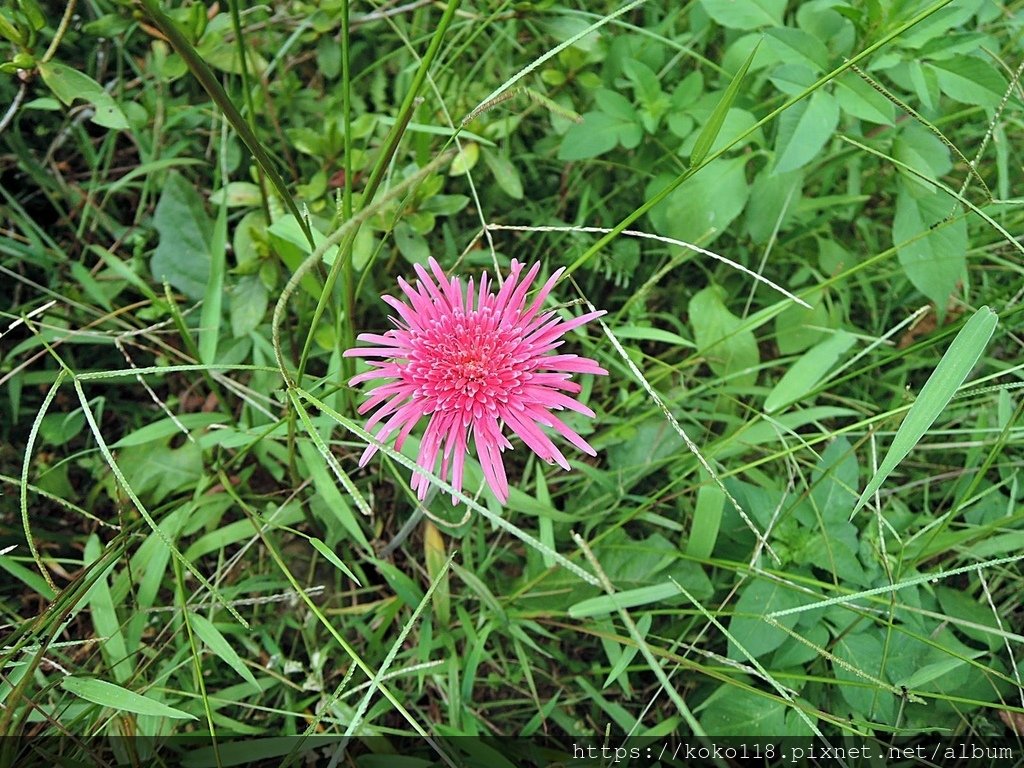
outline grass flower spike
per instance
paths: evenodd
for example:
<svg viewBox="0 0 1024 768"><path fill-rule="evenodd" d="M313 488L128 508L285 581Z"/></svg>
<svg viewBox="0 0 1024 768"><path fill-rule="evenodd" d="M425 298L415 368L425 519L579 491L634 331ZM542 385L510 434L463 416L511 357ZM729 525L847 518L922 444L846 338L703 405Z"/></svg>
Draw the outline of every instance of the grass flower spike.
<svg viewBox="0 0 1024 768"><path fill-rule="evenodd" d="M527 294L539 271L539 262L523 273L525 265L513 259L509 276L496 292L492 292L485 272L476 291L471 277L465 291L461 279L448 278L435 260L429 259L430 272L417 264L418 284L414 287L400 277L398 283L409 303L386 295L381 298L400 315L391 321L397 327L382 334L361 334L358 340L373 345L346 350L345 355L380 359L370 361L371 370L351 378L350 386L377 379L387 380L370 392L358 412L374 412L365 426L383 443L396 433L395 446L397 450L423 416L430 416L417 456L417 464L432 473L441 457L440 478L447 480L451 470L451 485L461 492L465 457L472 443L489 486L503 503L508 499L508 485L501 453L512 446L505 434L506 426L541 458L569 469L568 461L541 427L549 427L581 451L595 456L594 448L553 413L566 408L593 417L595 413L571 397L582 388L570 379L572 374L608 374L593 360L571 354L551 354L567 332L605 313L599 310L565 321L553 311L541 312L541 306L563 271L559 268L528 303ZM425 498L430 481L415 473L410 484L421 500ZM364 466L378 449L371 445L363 453L359 464Z"/></svg>

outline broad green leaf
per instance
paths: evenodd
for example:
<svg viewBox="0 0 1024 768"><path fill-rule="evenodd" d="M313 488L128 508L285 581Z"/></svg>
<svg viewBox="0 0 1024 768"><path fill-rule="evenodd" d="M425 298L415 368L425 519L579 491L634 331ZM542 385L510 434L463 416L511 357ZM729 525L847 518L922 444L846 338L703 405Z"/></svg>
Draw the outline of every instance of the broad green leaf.
<svg viewBox="0 0 1024 768"><path fill-rule="evenodd" d="M150 264L153 277L159 282L166 280L171 286L185 294L189 299L198 300L204 297L210 277L210 248L213 237L213 225L206 212L202 201L194 186L178 173L172 172L168 176L154 214L153 223L159 234L159 243Z"/></svg>
<svg viewBox="0 0 1024 768"><path fill-rule="evenodd" d="M483 157L486 164L494 176L499 188L510 197L516 200L522 200L524 193L523 186L519 172L511 161L498 151L483 151Z"/></svg>
<svg viewBox="0 0 1024 768"><path fill-rule="evenodd" d="M245 680L250 683L257 692L261 690L255 678L250 670L239 655L217 627L204 616L190 612L189 620L195 633L213 654L215 658L223 661L234 670Z"/></svg>
<svg viewBox="0 0 1024 768"><path fill-rule="evenodd" d="M229 207L255 207L260 205L262 201L262 194L259 186L253 182L233 181L212 193L209 199L211 204L216 206L225 205Z"/></svg>
<svg viewBox="0 0 1024 768"><path fill-rule="evenodd" d="M431 255L431 248L425 237L414 230L408 219L403 219L396 224L392 234L400 253L412 264L426 265Z"/></svg>
<svg viewBox="0 0 1024 768"><path fill-rule="evenodd" d="M717 375L729 378L729 385L745 388L754 384L757 374L754 369L760 362L759 352L753 332L748 329L741 331L744 321L731 313L724 303L724 289L713 285L697 293L690 301L688 311L690 323L694 331L694 336L699 352L706 357L708 364Z"/></svg>
<svg viewBox="0 0 1024 768"><path fill-rule="evenodd" d="M160 301L148 283L134 270L125 262L108 250L96 244L89 245L89 250L98 256L115 276L126 281L130 284L144 296L155 303Z"/></svg>
<svg viewBox="0 0 1024 768"><path fill-rule="evenodd" d="M835 94L842 110L856 118L873 123L891 126L895 124L895 107L893 103L862 78L853 73L847 72L836 80L836 89Z"/></svg>
<svg viewBox="0 0 1024 768"><path fill-rule="evenodd" d="M932 589L945 616L949 617L956 630L967 637L985 644L992 650L1000 645L998 618L987 605L982 605L969 591L936 584ZM1024 547L1024 532L1018 532L1017 540L1012 548L1005 549L1000 554L1020 552ZM972 556L986 558L990 555L975 555L972 547Z"/></svg>
<svg viewBox="0 0 1024 768"><path fill-rule="evenodd" d="M786 0L701 0L701 4L709 16L720 25L733 29L748 30L768 26L783 26Z"/></svg>
<svg viewBox="0 0 1024 768"><path fill-rule="evenodd" d="M980 359L998 323L998 315L984 305L964 324L924 386L900 426L882 462L860 496L853 510L854 515L881 486L889 475L917 444L941 413Z"/></svg>
<svg viewBox="0 0 1024 768"><path fill-rule="evenodd" d="M743 81L758 50L759 45L755 45L742 66L734 76L725 92L698 136L690 156L690 168L696 168L701 164L710 151L721 130L726 117L737 97Z"/></svg>
<svg viewBox="0 0 1024 768"><path fill-rule="evenodd" d="M308 242L297 219L291 215L286 215L277 219L266 229L272 249L291 272L295 271L312 252ZM313 273L307 273L300 281L301 287L316 300L320 299L321 289L318 280ZM331 265L338 254L338 247L328 249L324 256L324 263ZM319 246L326 238L318 230L312 229L315 244Z"/></svg>
<svg viewBox="0 0 1024 768"><path fill-rule="evenodd" d="M897 198L892 234L901 267L913 285L935 304L941 316L944 312L948 300L965 271L968 239L966 219L962 216L952 219L947 218L954 208L951 199L943 193L935 191L917 195L904 185Z"/></svg>
<svg viewBox="0 0 1024 768"><path fill-rule="evenodd" d="M127 130L130 126L124 113L115 101L100 84L87 75L77 70L54 61L37 63L37 68L45 83L65 105L69 105L76 99L82 99L91 103L96 111L91 120L101 126L117 130Z"/></svg>
<svg viewBox="0 0 1024 768"><path fill-rule="evenodd" d="M775 317L775 329L776 344L781 355L790 355L804 351L825 338L828 334L828 328L834 325L823 297L823 291L817 290L802 297L813 307L808 309L800 305L793 303Z"/></svg>
<svg viewBox="0 0 1024 768"><path fill-rule="evenodd" d="M938 178L949 172L952 168L949 148L933 133L916 121L902 126L896 139L893 144L893 158L929 178ZM911 183L914 188L926 192L934 192L934 187L905 170L899 169L903 179Z"/></svg>
<svg viewBox="0 0 1024 768"><path fill-rule="evenodd" d="M204 473L204 465L202 451L196 443L186 440L176 448L171 447L168 441L162 440L123 449L118 458L126 479L136 494L154 504L158 503L173 493L187 490L192 492Z"/></svg>
<svg viewBox="0 0 1024 768"><path fill-rule="evenodd" d="M890 723L895 714L895 697L887 691L879 690L877 685L864 676L878 678L882 676L881 666L886 656L880 634L864 632L857 634L840 636L831 650L837 660L831 663L841 696L850 709L850 714L857 718ZM848 711L842 710L843 715Z"/></svg>
<svg viewBox="0 0 1024 768"><path fill-rule="evenodd" d="M782 230L787 220L791 218L799 204L804 177L802 172L774 173L766 166L758 174L754 181L749 204L746 211L746 226L752 240L759 245L766 245L777 232ZM809 312L797 304L794 308Z"/></svg>
<svg viewBox="0 0 1024 768"><path fill-rule="evenodd" d="M615 328L615 336L619 339L631 339L658 342L686 348L695 348L693 342L686 339L676 333L658 328L634 325L627 325Z"/></svg>
<svg viewBox="0 0 1024 768"><path fill-rule="evenodd" d="M922 688L937 679L945 677L965 667L967 663L965 659L953 657L946 657L921 667L909 676L895 682L910 690ZM979 650L975 650L968 654L968 658L975 658L987 652Z"/></svg>
<svg viewBox="0 0 1024 768"><path fill-rule="evenodd" d="M195 716L148 697L107 682L89 678L66 676L61 682L61 688L87 701L119 711L175 719L197 719Z"/></svg>
<svg viewBox="0 0 1024 768"><path fill-rule="evenodd" d="M818 90L807 99L795 105L783 113L780 118L775 148L776 158L774 169L777 174L795 170L811 162L819 153L832 136L839 121L839 107L834 97L823 90Z"/></svg>
<svg viewBox="0 0 1024 768"><path fill-rule="evenodd" d="M266 314L269 302L269 292L259 277L255 275L250 275L242 278L231 287L230 298L230 319L233 337L238 338L246 336L257 328L263 320Z"/></svg>
<svg viewBox="0 0 1024 768"><path fill-rule="evenodd" d="M732 683L724 683L703 703L700 714L700 721L708 737L717 738L727 737L766 738L776 739L787 736L806 735L807 727L785 703L764 693L743 689Z"/></svg>
<svg viewBox="0 0 1024 768"><path fill-rule="evenodd" d="M947 60L931 62L929 66L934 70L941 90L948 96L963 103L977 105L990 108L996 107L1002 100L1009 86L1001 74L988 61L972 56L958 56Z"/></svg>
<svg viewBox="0 0 1024 768"><path fill-rule="evenodd" d="M750 129L754 127L757 121L753 114L744 109L732 107L726 113L720 129L707 154L717 152L729 145L738 137L744 134ZM692 130L691 125L686 137L676 153L683 157L691 157L699 137L699 133ZM730 152L743 151L748 145L763 142L763 135L758 128L742 141L737 143L730 148ZM683 115L692 125L694 115L700 116L705 99L701 99L701 103ZM716 95L708 93L709 97Z"/></svg>
<svg viewBox="0 0 1024 768"><path fill-rule="evenodd" d="M743 210L750 194L745 171L748 156L742 155L734 158L714 160L685 181L649 212L652 227L659 234L692 243L707 244L718 238ZM646 197L651 198L674 180L670 175L658 175L646 188Z"/></svg>
<svg viewBox="0 0 1024 768"><path fill-rule="evenodd" d="M841 436L834 439L824 452L811 474L812 489L810 495L829 532L839 523L845 523L849 515L849 511L856 500L859 483L859 465L855 451L849 441Z"/></svg>
<svg viewBox="0 0 1024 768"><path fill-rule="evenodd" d="M909 75L910 83L916 96L926 110L931 111L935 109L940 95L936 76L934 70L925 68L921 62L916 59L912 59L906 63L906 70Z"/></svg>
<svg viewBox="0 0 1024 768"><path fill-rule="evenodd" d="M754 658L758 658L776 649L790 636L786 632L767 623L762 616L778 611L799 606L806 601L797 591L776 582L759 579L748 582L742 589L739 598L734 605L728 628L736 643L740 645ZM799 620L800 614L789 614L776 619L780 625L792 629ZM728 657L735 660L747 660L745 656L734 643L729 641Z"/></svg>
<svg viewBox="0 0 1024 768"><path fill-rule="evenodd" d="M174 419L168 418L162 419L142 427L129 433L115 443L111 444L110 448L124 448L141 445L159 440L165 440L170 437L182 434L182 427L188 430L200 430L212 424L223 424L226 420L225 414L216 413L188 413L178 415Z"/></svg>
<svg viewBox="0 0 1024 768"><path fill-rule="evenodd" d="M583 117L584 123L573 126L564 134L557 158L563 161L574 161L595 157L610 151L620 145L628 148L637 146L642 136L642 129L638 122L602 112L588 112Z"/></svg>
<svg viewBox="0 0 1024 768"><path fill-rule="evenodd" d="M771 413L800 400L815 388L841 357L856 342L856 337L844 331L838 331L827 339L810 349L796 361L777 383L765 400L764 409L766 413Z"/></svg>
<svg viewBox="0 0 1024 768"><path fill-rule="evenodd" d="M765 31L764 45L778 60L787 62L801 61L809 65L812 70L819 73L826 70L830 57L829 52L824 43L813 35L801 29L790 27L780 26Z"/></svg>
<svg viewBox="0 0 1024 768"><path fill-rule="evenodd" d="M461 150L451 163L448 172L450 176L464 175L474 168L479 159L480 151L480 146L475 142L462 142Z"/></svg>

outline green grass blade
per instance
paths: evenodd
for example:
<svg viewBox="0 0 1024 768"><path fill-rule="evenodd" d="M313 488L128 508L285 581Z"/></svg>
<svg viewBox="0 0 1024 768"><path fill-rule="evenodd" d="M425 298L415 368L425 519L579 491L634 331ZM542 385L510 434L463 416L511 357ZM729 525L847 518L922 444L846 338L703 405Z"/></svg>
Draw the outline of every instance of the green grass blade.
<svg viewBox="0 0 1024 768"><path fill-rule="evenodd" d="M888 476L916 445L940 414L966 379L980 358L997 325L998 315L986 306L982 306L964 325L925 384L901 425L878 469L865 488L851 513L851 519L881 486Z"/></svg>
<svg viewBox="0 0 1024 768"><path fill-rule="evenodd" d="M190 612L189 618L192 628L197 636L216 657L222 660L251 685L257 693L261 691L260 687L252 673L230 643L214 624L202 615Z"/></svg>
<svg viewBox="0 0 1024 768"><path fill-rule="evenodd" d="M721 130L727 115L738 95L742 84L759 47L759 43L753 47L744 63L736 73L706 124L701 131L695 143L691 154L690 165L691 170L697 169L707 155L713 145Z"/></svg>
<svg viewBox="0 0 1024 768"><path fill-rule="evenodd" d="M119 711L177 719L197 719L195 716L145 696L107 682L93 679L68 676L61 681L61 688L87 701Z"/></svg>

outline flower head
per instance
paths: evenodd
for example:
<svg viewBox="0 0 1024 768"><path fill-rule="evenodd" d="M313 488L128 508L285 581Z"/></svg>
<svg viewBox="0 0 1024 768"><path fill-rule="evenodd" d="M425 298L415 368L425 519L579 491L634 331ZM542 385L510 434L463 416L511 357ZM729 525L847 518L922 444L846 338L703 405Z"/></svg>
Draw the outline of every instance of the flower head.
<svg viewBox="0 0 1024 768"><path fill-rule="evenodd" d="M350 386L379 378L387 381L371 390L358 412L375 411L365 426L368 431L379 425L375 437L383 443L396 433L395 448L400 450L403 442L423 416L430 416L417 456L417 464L432 473L441 457L440 477L446 481L451 470L451 485L461 493L465 456L472 442L488 485L503 503L508 499L508 486L501 453L512 446L505 434L505 426L542 459L569 469L568 461L541 427L550 427L578 449L595 456L595 450L552 412L567 409L593 417L595 413L568 395L577 394L582 387L569 379L573 373L608 374L593 360L571 354L551 354L567 332L605 313L599 310L565 321L553 311L541 312L541 306L563 271L559 268L528 303L527 294L541 267L538 262L523 275L524 265L513 259L509 276L496 292L490 291L486 272L476 292L471 277L465 291L459 278L448 278L432 257L427 270L417 264L418 284L414 287L400 277L398 283L409 303L387 295L381 298L400 315L390 320L397 327L382 334L361 334L358 340L374 345L349 349L343 354L380 359L368 361L372 369L351 378ZM430 483L415 473L410 484L422 501ZM371 444L362 455L359 466L365 465L378 449Z"/></svg>

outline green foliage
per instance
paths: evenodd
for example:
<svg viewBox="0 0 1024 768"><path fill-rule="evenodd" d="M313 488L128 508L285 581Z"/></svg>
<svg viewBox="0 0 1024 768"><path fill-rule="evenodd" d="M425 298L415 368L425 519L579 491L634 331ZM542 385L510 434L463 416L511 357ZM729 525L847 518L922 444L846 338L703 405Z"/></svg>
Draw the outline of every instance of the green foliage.
<svg viewBox="0 0 1024 768"><path fill-rule="evenodd" d="M0 14L0 432L0 609L9 632L0 655L0 726L5 734L324 735L361 765L397 765L403 737L511 734L558 747L611 734L889 739L1012 742L1022 712L1017 675L1024 538L1021 403L1022 111L1018 64L1023 14L983 0L639 3L353 4L336 0L275 5L98 1L73 7L14 0ZM468 456L460 507L444 483L421 504L409 489L420 432L359 466L368 439L349 378L362 369L341 354L360 333L383 333L392 310L378 298L432 256L462 276L540 261L543 275L568 267L545 306L574 314L585 300L609 314L571 335L559 351L597 358L609 377L580 377L581 399L598 415L562 414L599 455L567 451L571 473L537 460L517 439L504 455L512 488L504 509L485 489L476 456ZM534 759L477 742L448 756L455 764L528 765ZM186 757L197 766L243 761L247 744L208 741ZM261 744L262 755L301 760L289 738ZM431 765L442 759L425 748L404 764Z"/></svg>

